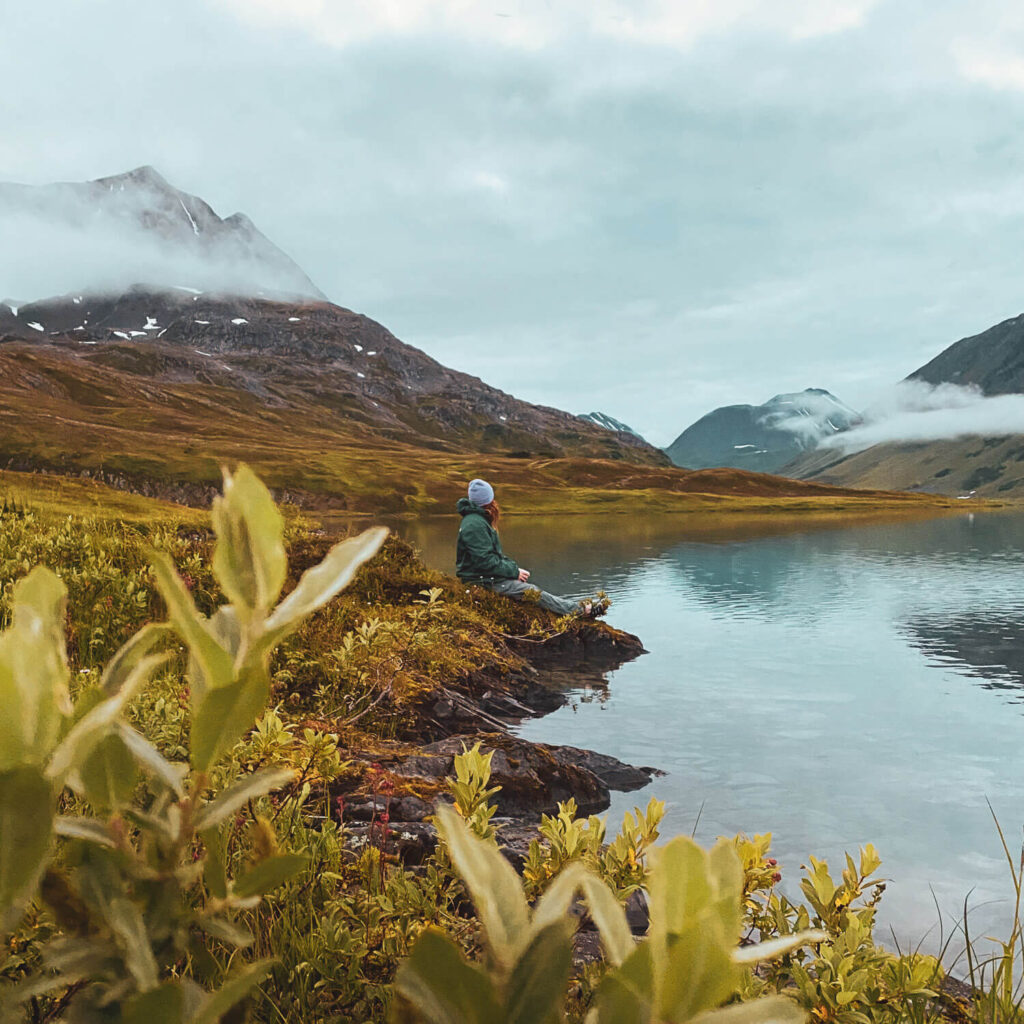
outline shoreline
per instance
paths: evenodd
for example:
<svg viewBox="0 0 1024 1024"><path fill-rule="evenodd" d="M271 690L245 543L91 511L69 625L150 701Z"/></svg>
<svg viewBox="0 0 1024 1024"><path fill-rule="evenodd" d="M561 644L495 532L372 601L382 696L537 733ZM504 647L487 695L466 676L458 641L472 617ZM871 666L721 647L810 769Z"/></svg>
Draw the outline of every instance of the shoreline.
<svg viewBox="0 0 1024 1024"><path fill-rule="evenodd" d="M605 686L607 673L646 652L639 638L599 621L581 620L577 629L537 641L527 637L503 637L511 649L525 661L525 670L505 676L486 670L456 686L440 686L421 701L423 735L415 742L376 743L363 754L351 747L349 753L368 768L360 785L330 787L331 807L343 806L341 818L355 848L365 844L383 814L394 842L394 855L407 866L422 863L437 842L433 826L424 821L447 792L445 780L453 771L454 755L479 743L483 754L493 751L491 784L502 788L494 797L500 829L498 843L518 870L542 815L557 813L559 803L574 798L580 815L603 813L610 805L610 793L637 791L663 772L656 767L630 765L595 750L526 740L512 730L525 719L542 717L568 703L567 691L585 681ZM380 778L387 778L387 800L380 795ZM316 728L313 720L299 724Z"/></svg>

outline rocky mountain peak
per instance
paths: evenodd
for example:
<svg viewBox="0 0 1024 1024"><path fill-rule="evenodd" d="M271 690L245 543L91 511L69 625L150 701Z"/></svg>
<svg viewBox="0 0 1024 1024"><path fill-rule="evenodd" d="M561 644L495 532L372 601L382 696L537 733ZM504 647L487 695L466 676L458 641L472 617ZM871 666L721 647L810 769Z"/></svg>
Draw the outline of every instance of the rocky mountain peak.
<svg viewBox="0 0 1024 1024"><path fill-rule="evenodd" d="M95 180L95 184L106 187L110 190L119 189L122 185L135 188L142 187L165 190L171 192L177 192L157 170L150 165L144 165L129 171Z"/></svg>

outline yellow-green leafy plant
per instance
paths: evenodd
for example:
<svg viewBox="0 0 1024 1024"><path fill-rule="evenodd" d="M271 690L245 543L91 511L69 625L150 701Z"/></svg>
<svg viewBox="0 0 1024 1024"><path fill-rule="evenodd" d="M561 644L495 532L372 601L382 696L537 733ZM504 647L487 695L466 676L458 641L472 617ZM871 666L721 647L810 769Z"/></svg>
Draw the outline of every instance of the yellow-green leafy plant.
<svg viewBox="0 0 1024 1024"><path fill-rule="evenodd" d="M531 841L524 864L523 875L528 895L532 898L541 892L567 863L578 860L590 867L607 883L621 900L644 886L646 854L659 837L659 826L665 811L665 803L652 797L644 812L639 807L625 813L621 830L612 842L606 844L606 819L593 814L585 819L577 817L577 806L574 798L559 804L557 815L543 815L538 829L542 838Z"/></svg>
<svg viewBox="0 0 1024 1024"><path fill-rule="evenodd" d="M784 936L814 925L829 937L812 955L800 951L768 966L746 989L748 994L770 991L790 993L809 1012L813 1021L847 1024L928 1019L944 975L939 959L916 952L895 954L874 943L873 929L878 905L886 883L874 877L882 861L870 843L862 849L857 862L849 854L838 882L833 878L827 862L811 857L800 887L808 903L796 906L774 888L775 874L766 879L767 870L774 867L767 856L771 836L759 836L746 847L742 836L737 842L749 857L747 903L748 923L763 939Z"/></svg>
<svg viewBox="0 0 1024 1024"><path fill-rule="evenodd" d="M16 924L27 903L38 899L49 909L61 931L42 951L42 970L3 992L0 1016L8 1020L18 1005L59 994L53 1009L83 1022L117 1020L127 1024L216 1024L265 977L271 961L245 962L242 952L254 939L237 916L306 865L303 853L279 852L270 822L256 815L252 857L239 872L232 872L224 849L224 828L238 813L293 779L294 771L274 767L224 780L224 758L264 711L269 697L268 661L275 646L350 582L358 567L376 551L387 533L379 527L338 544L279 602L287 570L282 518L264 485L244 466L235 474L225 473L224 494L213 503L214 573L227 602L206 617L166 554L153 553L153 573L170 622L145 626L122 647L105 668L97 688L86 688L72 704L64 636L66 589L54 572L36 568L13 590L11 624L0 636L0 888L0 925L5 932ZM163 665L175 640L182 641L188 659L189 763L168 760L124 719L126 707ZM226 978L209 952L212 944L237 950ZM82 814L60 813L66 804Z"/></svg>
<svg viewBox="0 0 1024 1024"><path fill-rule="evenodd" d="M497 809L489 800L501 790L500 786L489 787L493 750L484 755L480 750L481 743L477 741L471 749L463 745L463 751L454 758L455 778L449 777L446 781L456 809L473 833L482 839L492 839L496 833L491 820Z"/></svg>
<svg viewBox="0 0 1024 1024"><path fill-rule="evenodd" d="M825 938L821 932L807 932L757 946L740 947L742 870L732 843L721 842L708 852L682 836L656 851L649 882L651 921L648 936L638 943L630 931L623 908L609 887L579 860L567 865L531 909L515 870L492 843L475 837L455 810L441 806L435 820L453 865L472 896L480 922L486 954L484 964L468 962L448 935L427 929L396 976L395 986L402 999L395 1018L432 1024L546 1024L562 1020L572 964L573 902L580 893L600 933L609 969L596 991L587 1024L673 1024L695 1020L715 1024L775 1021L796 1024L806 1016L790 999L778 996L718 1009L737 993L750 965Z"/></svg>

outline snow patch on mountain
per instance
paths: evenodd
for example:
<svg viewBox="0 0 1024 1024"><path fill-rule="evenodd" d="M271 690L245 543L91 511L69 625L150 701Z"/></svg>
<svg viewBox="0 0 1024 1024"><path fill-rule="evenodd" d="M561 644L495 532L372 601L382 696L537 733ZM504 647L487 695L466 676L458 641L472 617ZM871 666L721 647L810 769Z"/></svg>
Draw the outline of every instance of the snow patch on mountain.
<svg viewBox="0 0 1024 1024"><path fill-rule="evenodd" d="M631 434L640 438L641 435L631 427L609 415L598 411L585 414L579 414L578 418L608 430Z"/></svg>

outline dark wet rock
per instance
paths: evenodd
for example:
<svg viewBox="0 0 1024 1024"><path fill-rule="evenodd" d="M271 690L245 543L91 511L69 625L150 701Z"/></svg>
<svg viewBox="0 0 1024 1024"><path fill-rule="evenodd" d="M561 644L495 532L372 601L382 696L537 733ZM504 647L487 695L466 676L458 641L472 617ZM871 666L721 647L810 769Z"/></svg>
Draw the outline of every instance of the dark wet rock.
<svg viewBox="0 0 1024 1024"><path fill-rule="evenodd" d="M603 960L603 952L599 934L595 931L581 929L576 932L573 941L573 965L578 968L588 964L598 963Z"/></svg>
<svg viewBox="0 0 1024 1024"><path fill-rule="evenodd" d="M345 805L345 818L349 821L369 821L380 818L386 810L391 822L419 822L432 813L433 809L431 804L413 795L393 796L389 802L380 796L376 798L350 798Z"/></svg>
<svg viewBox="0 0 1024 1024"><path fill-rule="evenodd" d="M481 735L455 736L424 746L420 753L396 764L392 771L398 776L427 779L441 779L454 772L454 757L479 740L484 753L493 751L491 784L502 786L495 799L500 815L512 817L536 817L543 813L555 813L558 803L574 798L581 814L600 812L609 806L609 791L612 787L627 790L639 788L649 782L654 770L627 765L614 758L577 748L534 743L505 733L494 732Z"/></svg>
<svg viewBox="0 0 1024 1024"><path fill-rule="evenodd" d="M646 895L643 890L635 890L627 899L625 906L626 916L631 932L635 935L643 935L647 933L650 922L649 908Z"/></svg>
<svg viewBox="0 0 1024 1024"><path fill-rule="evenodd" d="M647 932L650 921L647 899L645 893L641 890L637 890L630 894L625 903L625 910L627 922L633 935L643 935ZM587 912L586 904L580 899L576 899L571 908L571 913L579 919L581 930L596 930L597 926Z"/></svg>
<svg viewBox="0 0 1024 1024"><path fill-rule="evenodd" d="M500 850L518 872L521 872L527 856L531 842L540 838L535 824L525 824L515 819L503 819L494 818L492 820L496 827L497 839Z"/></svg>
<svg viewBox="0 0 1024 1024"><path fill-rule="evenodd" d="M369 846L381 848L390 856L394 857L407 866L415 866L423 863L430 857L437 845L437 834L433 825L426 822L391 822L385 831L380 824L361 823L346 825L344 831L344 845L355 854Z"/></svg>
<svg viewBox="0 0 1024 1024"><path fill-rule="evenodd" d="M548 748L560 763L568 763L585 768L594 774L611 790L629 792L641 788L649 783L653 777L663 775L660 770L650 767L636 767L622 762L611 756L585 749L568 746L552 746Z"/></svg>
<svg viewBox="0 0 1024 1024"><path fill-rule="evenodd" d="M392 821L388 825L386 836L382 825L361 821L345 824L345 846L354 852L360 852L369 842L379 847L383 841L387 853L408 866L423 864L433 853L437 844L437 832L432 823L421 821ZM532 841L538 838L537 827L511 818L495 818L496 839L499 849L517 871L521 871Z"/></svg>

